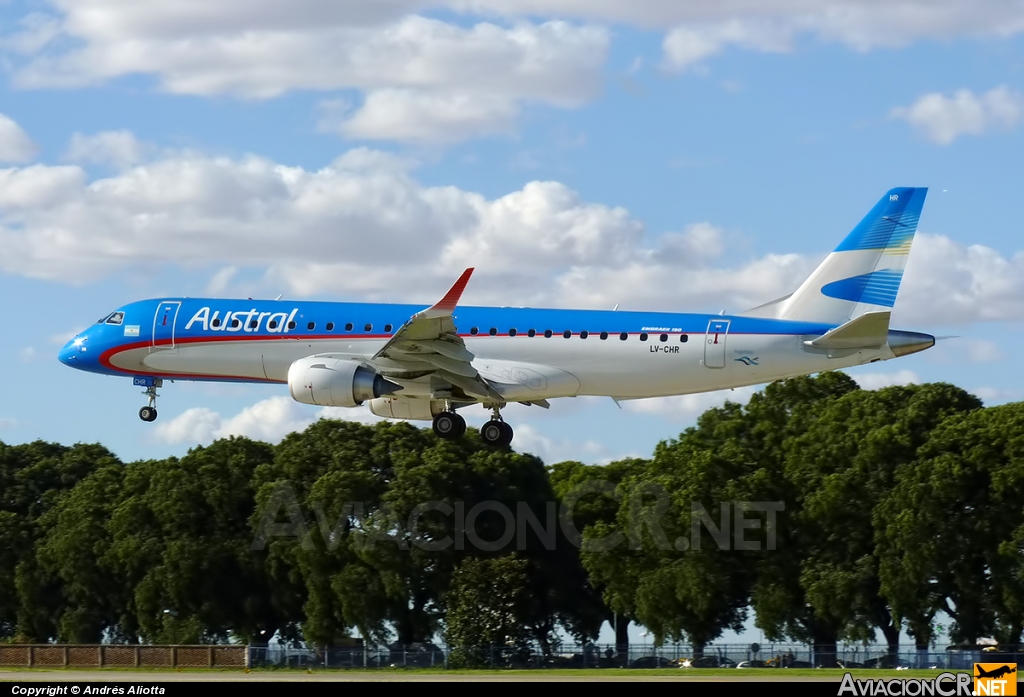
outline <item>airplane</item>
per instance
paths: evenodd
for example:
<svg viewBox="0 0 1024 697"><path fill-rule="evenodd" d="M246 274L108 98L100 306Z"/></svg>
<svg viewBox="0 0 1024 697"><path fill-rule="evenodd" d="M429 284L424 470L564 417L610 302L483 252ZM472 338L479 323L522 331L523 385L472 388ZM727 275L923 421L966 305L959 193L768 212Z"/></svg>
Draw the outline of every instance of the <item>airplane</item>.
<svg viewBox="0 0 1024 697"><path fill-rule="evenodd" d="M57 356L64 365L101 374L132 377L149 401L138 412L143 422L155 421L157 392L167 380L220 381L286 384L295 401L316 406L355 407L366 404L373 414L386 418L431 421L435 433L442 438L462 437L467 425L459 410L477 403L493 415L479 432L488 446L508 446L514 433L500 413L510 402L549 408L552 399L590 395L607 396L619 401L721 390L892 359L925 350L935 344L934 335L889 329L890 318L928 189L905 187L889 190L794 293L734 315L460 306L459 301L475 269L469 267L439 301L431 306L307 301L162 298L130 303L105 316L66 344Z"/></svg>
<svg viewBox="0 0 1024 697"><path fill-rule="evenodd" d="M986 678L990 678L997 679L1013 673L1017 671L1015 664L1012 668L1010 664L999 665L1000 666L987 672L980 664L975 664L975 668L977 675L973 677Z"/></svg>

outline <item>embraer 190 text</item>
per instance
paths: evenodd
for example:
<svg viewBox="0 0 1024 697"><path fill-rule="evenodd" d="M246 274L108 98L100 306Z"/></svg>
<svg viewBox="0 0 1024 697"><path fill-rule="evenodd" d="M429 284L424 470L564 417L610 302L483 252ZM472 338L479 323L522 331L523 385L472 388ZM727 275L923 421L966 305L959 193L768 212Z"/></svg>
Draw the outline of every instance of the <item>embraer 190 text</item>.
<svg viewBox="0 0 1024 697"><path fill-rule="evenodd" d="M356 407L365 403L379 417L433 421L434 431L443 438L459 438L467 426L457 410L479 403L494 416L479 432L488 445L508 445L513 431L502 419L501 409L512 402L548 408L550 399L598 394L622 400L714 391L890 359L933 347L932 335L889 329L889 321L926 194L926 188L899 188L889 191L794 293L736 315L726 315L458 306L473 270L469 268L434 306L265 300L168 298L133 302L107 315L64 346L58 357L67 366L103 374L133 377L150 401L138 413L145 422L156 419L156 390L167 380L285 383L296 401L319 406Z"/></svg>

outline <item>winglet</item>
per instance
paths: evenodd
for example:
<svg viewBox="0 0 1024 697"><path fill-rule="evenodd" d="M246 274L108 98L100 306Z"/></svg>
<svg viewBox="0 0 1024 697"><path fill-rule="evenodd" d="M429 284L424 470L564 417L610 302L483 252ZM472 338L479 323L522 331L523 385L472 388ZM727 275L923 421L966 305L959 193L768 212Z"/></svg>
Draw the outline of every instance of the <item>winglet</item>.
<svg viewBox="0 0 1024 697"><path fill-rule="evenodd" d="M420 313L423 316L437 316L450 315L454 310L465 289L475 268L467 268L442 299L430 308Z"/></svg>

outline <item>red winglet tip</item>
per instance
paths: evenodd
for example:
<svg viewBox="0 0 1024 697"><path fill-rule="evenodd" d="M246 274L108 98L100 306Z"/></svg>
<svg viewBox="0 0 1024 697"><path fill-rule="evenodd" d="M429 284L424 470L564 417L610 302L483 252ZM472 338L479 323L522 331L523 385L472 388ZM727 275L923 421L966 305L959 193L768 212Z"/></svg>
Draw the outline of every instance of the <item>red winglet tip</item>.
<svg viewBox="0 0 1024 697"><path fill-rule="evenodd" d="M432 309L443 310L454 310L461 296L465 289L474 270L472 267L466 269L441 300L434 305Z"/></svg>

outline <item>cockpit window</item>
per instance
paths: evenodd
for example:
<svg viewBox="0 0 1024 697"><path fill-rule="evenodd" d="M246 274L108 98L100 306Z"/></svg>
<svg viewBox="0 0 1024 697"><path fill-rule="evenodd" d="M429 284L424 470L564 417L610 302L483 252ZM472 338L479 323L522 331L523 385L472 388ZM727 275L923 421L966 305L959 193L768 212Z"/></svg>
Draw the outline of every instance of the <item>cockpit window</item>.
<svg viewBox="0 0 1024 697"><path fill-rule="evenodd" d="M124 316L124 312L117 311L109 315L105 320L101 320L101 322L105 321L106 324L121 325L123 321Z"/></svg>

